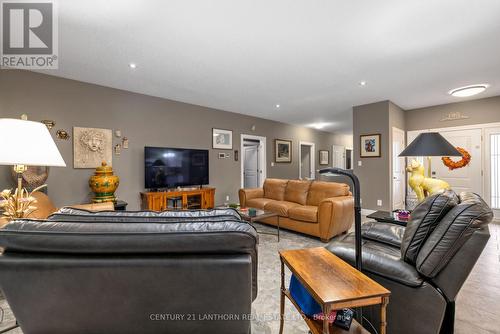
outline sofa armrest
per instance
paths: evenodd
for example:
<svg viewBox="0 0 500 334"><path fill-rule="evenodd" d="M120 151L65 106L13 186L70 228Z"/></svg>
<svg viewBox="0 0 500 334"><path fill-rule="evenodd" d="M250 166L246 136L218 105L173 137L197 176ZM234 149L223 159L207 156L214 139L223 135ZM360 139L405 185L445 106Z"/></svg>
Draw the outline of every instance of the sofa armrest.
<svg viewBox="0 0 500 334"><path fill-rule="evenodd" d="M386 223L373 221L370 221L363 224L361 229L363 238L386 244L394 247L401 248L402 239L405 231L405 227L398 225L390 223Z"/></svg>
<svg viewBox="0 0 500 334"><path fill-rule="evenodd" d="M244 208L245 206L246 208L246 202L251 199L256 198L263 198L264 196L264 192L263 188L249 188L245 189L240 189L239 192L240 206Z"/></svg>
<svg viewBox="0 0 500 334"><path fill-rule="evenodd" d="M346 232L351 228L354 220L354 198L351 196L340 196L336 197L328 198L321 201L318 208L318 220L320 232L320 237L322 241L327 242L333 237L341 233Z"/></svg>

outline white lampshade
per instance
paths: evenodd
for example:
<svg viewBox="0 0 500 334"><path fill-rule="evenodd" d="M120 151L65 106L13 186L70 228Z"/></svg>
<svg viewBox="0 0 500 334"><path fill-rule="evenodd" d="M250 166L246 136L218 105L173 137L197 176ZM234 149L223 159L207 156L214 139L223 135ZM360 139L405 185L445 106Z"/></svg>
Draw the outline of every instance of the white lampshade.
<svg viewBox="0 0 500 334"><path fill-rule="evenodd" d="M0 119L0 137L2 141L0 145L0 165L15 165L38 166L54 166L65 167L66 165L58 149L47 128L43 123L16 119L5 119Z"/></svg>

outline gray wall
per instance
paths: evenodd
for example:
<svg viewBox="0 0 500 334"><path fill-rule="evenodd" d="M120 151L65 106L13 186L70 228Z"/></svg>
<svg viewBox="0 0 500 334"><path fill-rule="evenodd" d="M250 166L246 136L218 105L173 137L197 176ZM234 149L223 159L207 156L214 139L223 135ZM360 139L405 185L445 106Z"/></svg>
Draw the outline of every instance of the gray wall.
<svg viewBox="0 0 500 334"><path fill-rule="evenodd" d="M390 209L387 205L389 202L390 192L387 191L389 181L390 159L388 159L389 127L389 100L375 103L353 107L354 162L354 173L359 177L361 188L362 207L366 209ZM376 134L381 133L381 158L360 158L360 136L368 134ZM382 200L383 206L378 208L377 203L378 198ZM358 166L358 161L362 161L362 166Z"/></svg>
<svg viewBox="0 0 500 334"><path fill-rule="evenodd" d="M113 168L122 181L116 195L129 203L129 209L139 209L139 194L144 188L143 146L161 146L210 149L210 182L216 189L216 203L223 203L227 194L231 202L237 202L237 191L240 186L240 162L235 162L232 150L230 159L217 159L217 153L223 151L211 149L213 127L233 130L233 150L240 150L240 133L252 134L267 137L267 177L298 178L298 140L316 142L316 150L331 150L331 145L349 143L349 136L340 136L320 131L223 111L129 92L26 71L4 71L0 74L0 117L18 118L23 113L28 114L30 120L54 120L56 125L52 132L53 137L57 129L64 129L72 133L72 126L121 129L122 135L129 138L131 148L122 151L121 156L113 155ZM73 141L55 140L66 162L67 168L52 168L48 179L49 195L58 207L67 204L88 202L91 195L87 185L88 178L92 175L93 169L73 169ZM276 164L272 167L275 138L293 139L293 162L289 164ZM11 187L13 183L7 167L0 165L0 189ZM12 139L3 138L4 144L10 140L15 144ZM120 140L114 137L115 145ZM253 124L256 128L255 132L251 130Z"/></svg>
<svg viewBox="0 0 500 334"><path fill-rule="evenodd" d="M500 122L500 96L486 98L475 100L417 109L409 110L405 111L407 131L416 130L449 127L489 123ZM449 121L440 121L452 112L459 112L468 117L468 119Z"/></svg>
<svg viewBox="0 0 500 334"><path fill-rule="evenodd" d="M392 206L392 196L391 192L392 180L391 170L392 158L392 128L396 127L405 131L405 115L402 109L390 101L382 101L380 102L354 107L353 112L354 156L354 171L360 180L361 190L362 206L364 209L377 210L391 210ZM363 158L360 157L360 136L367 134L381 134L381 157ZM377 206L377 200L382 200L382 206ZM362 166L358 166L358 161L362 161Z"/></svg>

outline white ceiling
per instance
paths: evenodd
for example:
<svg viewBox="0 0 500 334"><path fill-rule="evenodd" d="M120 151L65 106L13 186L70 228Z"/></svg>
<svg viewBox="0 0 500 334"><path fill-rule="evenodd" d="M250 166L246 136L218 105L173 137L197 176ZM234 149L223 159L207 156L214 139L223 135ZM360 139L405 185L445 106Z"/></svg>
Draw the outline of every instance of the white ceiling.
<svg viewBox="0 0 500 334"><path fill-rule="evenodd" d="M350 133L352 125L351 106L390 99L404 109L461 101L446 94L450 89L474 83L490 83L491 88L474 98L500 95L500 0L379 0L375 1L361 0L168 0L59 0L60 69L49 74L220 109L301 125L317 122L331 122L326 131ZM131 70L127 65L132 62L137 64L137 69ZM358 86L361 80L368 81L365 87Z"/></svg>

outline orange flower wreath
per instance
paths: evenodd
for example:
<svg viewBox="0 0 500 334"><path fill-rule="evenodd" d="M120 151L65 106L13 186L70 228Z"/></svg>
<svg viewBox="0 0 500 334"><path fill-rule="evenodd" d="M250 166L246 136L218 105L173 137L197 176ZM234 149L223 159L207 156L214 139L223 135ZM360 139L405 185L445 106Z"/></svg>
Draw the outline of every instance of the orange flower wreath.
<svg viewBox="0 0 500 334"><path fill-rule="evenodd" d="M449 157L442 157L442 160L445 166L446 166L451 170L462 168L466 166L470 163L471 159L471 155L464 149L460 147L456 147L459 152L461 153L462 157L462 159L458 161L454 161Z"/></svg>

